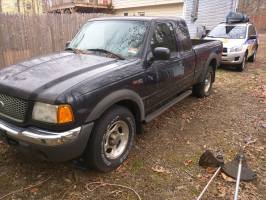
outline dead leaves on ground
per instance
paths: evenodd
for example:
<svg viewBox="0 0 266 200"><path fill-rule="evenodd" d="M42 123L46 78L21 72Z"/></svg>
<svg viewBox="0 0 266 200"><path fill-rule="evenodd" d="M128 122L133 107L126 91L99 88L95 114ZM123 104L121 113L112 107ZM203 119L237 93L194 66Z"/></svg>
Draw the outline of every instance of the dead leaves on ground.
<svg viewBox="0 0 266 200"><path fill-rule="evenodd" d="M212 167L208 167L206 170L207 173L210 174L214 174L217 170L217 169Z"/></svg>
<svg viewBox="0 0 266 200"><path fill-rule="evenodd" d="M236 182L235 179L232 178L223 173L221 173L222 178L227 182Z"/></svg>
<svg viewBox="0 0 266 200"><path fill-rule="evenodd" d="M152 171L157 172L155 173L166 174L170 174L171 172L167 169L164 168L164 167L156 165L157 166L152 167Z"/></svg>
<svg viewBox="0 0 266 200"><path fill-rule="evenodd" d="M192 164L193 162L193 160L189 159L191 160L186 160L183 162L185 166L188 166Z"/></svg>

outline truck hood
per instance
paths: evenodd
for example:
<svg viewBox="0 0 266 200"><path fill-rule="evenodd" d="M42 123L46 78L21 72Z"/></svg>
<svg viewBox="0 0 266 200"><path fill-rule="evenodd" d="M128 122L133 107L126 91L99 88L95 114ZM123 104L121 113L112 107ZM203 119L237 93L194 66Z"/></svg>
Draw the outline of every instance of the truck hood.
<svg viewBox="0 0 266 200"><path fill-rule="evenodd" d="M56 97L62 93L90 76L97 78L102 73L113 69L124 64L129 61L123 60L118 60L111 58L93 55L78 54L67 52L64 52L55 54L30 60L29 61L7 67L0 71L0 93L8 94L10 95L32 100L38 99L42 99L47 102L55 101Z"/></svg>
<svg viewBox="0 0 266 200"><path fill-rule="evenodd" d="M222 42L223 43L223 47L226 48L238 47L242 45L244 45L246 40L244 39L234 39L218 38L209 38L207 37L203 39L208 40L217 40Z"/></svg>

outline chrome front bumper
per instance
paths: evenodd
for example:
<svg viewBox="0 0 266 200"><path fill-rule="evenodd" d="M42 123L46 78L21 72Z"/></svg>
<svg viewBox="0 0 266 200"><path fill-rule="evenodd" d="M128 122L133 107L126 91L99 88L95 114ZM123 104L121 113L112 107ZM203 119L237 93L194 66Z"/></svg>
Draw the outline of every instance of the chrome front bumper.
<svg viewBox="0 0 266 200"><path fill-rule="evenodd" d="M222 55L222 64L241 64L243 61L245 54L245 52L232 52L234 53L223 52Z"/></svg>
<svg viewBox="0 0 266 200"><path fill-rule="evenodd" d="M27 142L33 144L45 146L56 146L65 144L70 143L78 138L81 130L81 127L76 128L68 131L62 132L53 132L35 128L30 128L24 129L7 123L0 120L0 131L5 134L9 137L14 139L17 140Z"/></svg>
<svg viewBox="0 0 266 200"><path fill-rule="evenodd" d="M86 148L94 125L93 121L92 123L85 124L80 127L70 130L62 132L54 132L36 128L34 127L24 128L17 126L4 121L0 120L0 139L1 139L8 144L13 146L24 154L32 158L39 158L42 160L57 162L61 162L71 160L77 158L82 155Z"/></svg>

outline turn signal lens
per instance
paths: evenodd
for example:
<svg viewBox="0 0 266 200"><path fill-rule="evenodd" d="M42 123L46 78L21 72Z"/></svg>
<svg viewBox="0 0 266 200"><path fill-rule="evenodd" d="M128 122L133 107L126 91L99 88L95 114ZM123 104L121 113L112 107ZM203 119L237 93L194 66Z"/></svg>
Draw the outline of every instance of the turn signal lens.
<svg viewBox="0 0 266 200"><path fill-rule="evenodd" d="M60 105L58 106L57 115L57 122L58 124L62 124L72 122L74 121L74 117L71 106L69 105Z"/></svg>

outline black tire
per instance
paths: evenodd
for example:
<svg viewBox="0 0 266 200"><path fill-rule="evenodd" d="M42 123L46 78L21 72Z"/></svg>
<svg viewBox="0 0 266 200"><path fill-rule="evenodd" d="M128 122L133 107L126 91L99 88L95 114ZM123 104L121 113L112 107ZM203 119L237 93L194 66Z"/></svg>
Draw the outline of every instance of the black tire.
<svg viewBox="0 0 266 200"><path fill-rule="evenodd" d="M204 79L204 82L200 83L197 84L193 86L193 95L201 98L204 97L206 97L210 95L212 90L212 86L215 74L215 73L212 66L209 66L209 67Z"/></svg>
<svg viewBox="0 0 266 200"><path fill-rule="evenodd" d="M97 122L91 137L88 143L84 158L88 165L90 167L99 171L104 172L108 172L113 170L120 166L127 158L130 151L133 145L133 143L136 133L136 126L135 119L133 115L127 108L120 106L114 106L108 110ZM114 153L111 152L122 152L121 155L117 154L111 158L110 158ZM113 151L112 147L113 148L121 148L121 151ZM128 136L126 140L122 134L127 135L126 133L128 129ZM117 125L117 131L110 131L110 129L114 129ZM123 142L127 140L126 144ZM120 133L122 129L122 131L121 136ZM121 138L119 143L119 137ZM109 145L111 147L108 149Z"/></svg>
<svg viewBox="0 0 266 200"><path fill-rule="evenodd" d="M253 54L248 60L250 62L255 62L257 53L257 49L256 48Z"/></svg>
<svg viewBox="0 0 266 200"><path fill-rule="evenodd" d="M237 65L236 69L238 70L236 71L242 72L246 69L247 63L247 55L245 55L241 64Z"/></svg>

